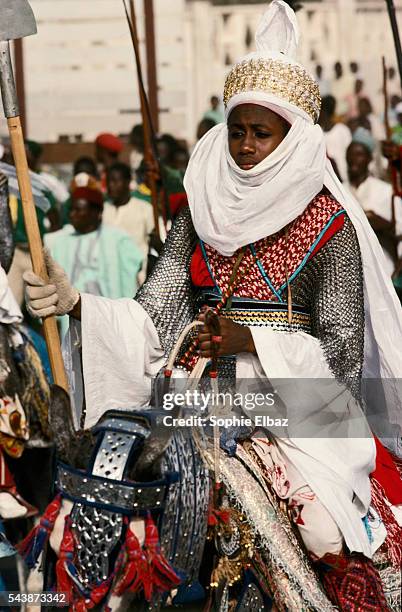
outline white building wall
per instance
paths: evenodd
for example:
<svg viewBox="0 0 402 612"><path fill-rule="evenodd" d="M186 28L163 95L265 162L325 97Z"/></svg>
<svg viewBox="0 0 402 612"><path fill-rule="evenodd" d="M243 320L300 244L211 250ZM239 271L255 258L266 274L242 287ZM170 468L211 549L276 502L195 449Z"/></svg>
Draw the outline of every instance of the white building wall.
<svg viewBox="0 0 402 612"><path fill-rule="evenodd" d="M25 39L24 48L28 130L31 138L40 140L57 141L60 135L81 135L84 140L91 140L101 131L106 130L126 134L140 119L140 108L133 51L122 0L30 0L38 25L38 35ZM159 102L161 110L160 126L162 130L172 131L183 138L187 133L187 104L185 82L189 59L185 49L186 42L183 24L185 0L155 0L157 52L159 90ZM143 1L136 0L137 19L140 41L144 40ZM141 44L145 82L146 78L145 46ZM0 129L3 134L6 128L2 123Z"/></svg>
<svg viewBox="0 0 402 612"><path fill-rule="evenodd" d="M130 116L126 112L138 109L138 96L133 65L133 53L121 2L112 0L32 0L31 4L38 22L38 35L24 40L24 48L29 135L40 140L57 140L60 134L72 135L81 133L85 139L92 139L100 130L107 129L117 132L126 132L135 119L135 115Z"/></svg>
<svg viewBox="0 0 402 612"><path fill-rule="evenodd" d="M180 138L186 138L189 131L188 118L189 96L186 84L186 76L189 72L191 59L187 51L187 35L185 25L185 0L154 0L156 50L159 106L161 110L160 117L160 131L173 133Z"/></svg>

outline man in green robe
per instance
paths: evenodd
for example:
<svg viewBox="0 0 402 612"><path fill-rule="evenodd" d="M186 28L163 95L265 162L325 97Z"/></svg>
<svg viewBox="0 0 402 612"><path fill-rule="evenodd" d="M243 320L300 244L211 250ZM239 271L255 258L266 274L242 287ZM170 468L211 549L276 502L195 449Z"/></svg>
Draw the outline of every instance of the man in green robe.
<svg viewBox="0 0 402 612"><path fill-rule="evenodd" d="M134 297L138 286L137 275L141 267L143 257L141 252L135 245L127 233L117 228L102 223L103 197L101 191L85 187L76 189L72 194L71 202L70 223L58 231L45 235L45 244L49 249L53 258L65 269L71 281L83 292L111 298ZM68 327L68 316L61 319L62 336Z"/></svg>

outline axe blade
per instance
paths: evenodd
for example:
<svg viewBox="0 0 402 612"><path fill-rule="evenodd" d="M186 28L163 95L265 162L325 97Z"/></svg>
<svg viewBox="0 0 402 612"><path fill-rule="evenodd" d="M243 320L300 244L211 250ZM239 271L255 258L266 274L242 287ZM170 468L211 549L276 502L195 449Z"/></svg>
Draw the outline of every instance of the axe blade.
<svg viewBox="0 0 402 612"><path fill-rule="evenodd" d="M14 40L26 37L37 33L36 21L32 10L27 0L0 0L0 41Z"/></svg>

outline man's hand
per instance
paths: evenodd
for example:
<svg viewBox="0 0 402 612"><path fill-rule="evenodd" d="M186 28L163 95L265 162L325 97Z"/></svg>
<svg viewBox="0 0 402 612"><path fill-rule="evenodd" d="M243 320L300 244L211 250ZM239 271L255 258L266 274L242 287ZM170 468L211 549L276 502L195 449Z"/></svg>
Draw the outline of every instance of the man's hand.
<svg viewBox="0 0 402 612"><path fill-rule="evenodd" d="M153 159L144 159L145 173L144 181L147 187L151 189L153 182L158 183L160 182L161 178L159 167L158 163Z"/></svg>
<svg viewBox="0 0 402 612"><path fill-rule="evenodd" d="M243 352L256 353L254 342L249 328L238 324L227 318L220 316L219 320L221 331L220 335L222 339L219 344L218 356L231 355ZM201 357L212 358L212 331L205 323L205 312L198 315L198 320L203 321L205 325L200 328L198 335L199 343L199 349Z"/></svg>
<svg viewBox="0 0 402 612"><path fill-rule="evenodd" d="M79 301L80 296L77 290L71 285L66 273L62 267L53 260L48 250L44 249L43 253L48 275L49 282L47 283L32 271L27 271L23 274L23 278L26 284L25 289L26 304L28 312L35 318L42 318L53 315L63 315L71 312Z"/></svg>

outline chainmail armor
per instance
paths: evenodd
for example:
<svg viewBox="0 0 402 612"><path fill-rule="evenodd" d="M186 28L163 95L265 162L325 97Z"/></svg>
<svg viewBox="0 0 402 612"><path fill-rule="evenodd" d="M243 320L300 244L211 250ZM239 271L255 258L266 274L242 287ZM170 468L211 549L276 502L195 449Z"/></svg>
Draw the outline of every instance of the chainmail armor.
<svg viewBox="0 0 402 612"><path fill-rule="evenodd" d="M363 274L360 252L357 236L352 223L346 215L343 228L337 232L309 262L291 284L292 302L306 306L311 313L312 334L319 339L331 371L339 381L346 384L356 397L360 397L360 387L364 353L364 307Z"/></svg>
<svg viewBox="0 0 402 612"><path fill-rule="evenodd" d="M140 289L135 298L148 314L156 327L161 344L166 356L169 354L182 329L195 318L196 314L194 295L189 272L190 262L197 238L191 219L190 211L187 207L178 216L166 240L162 253L146 283Z"/></svg>

